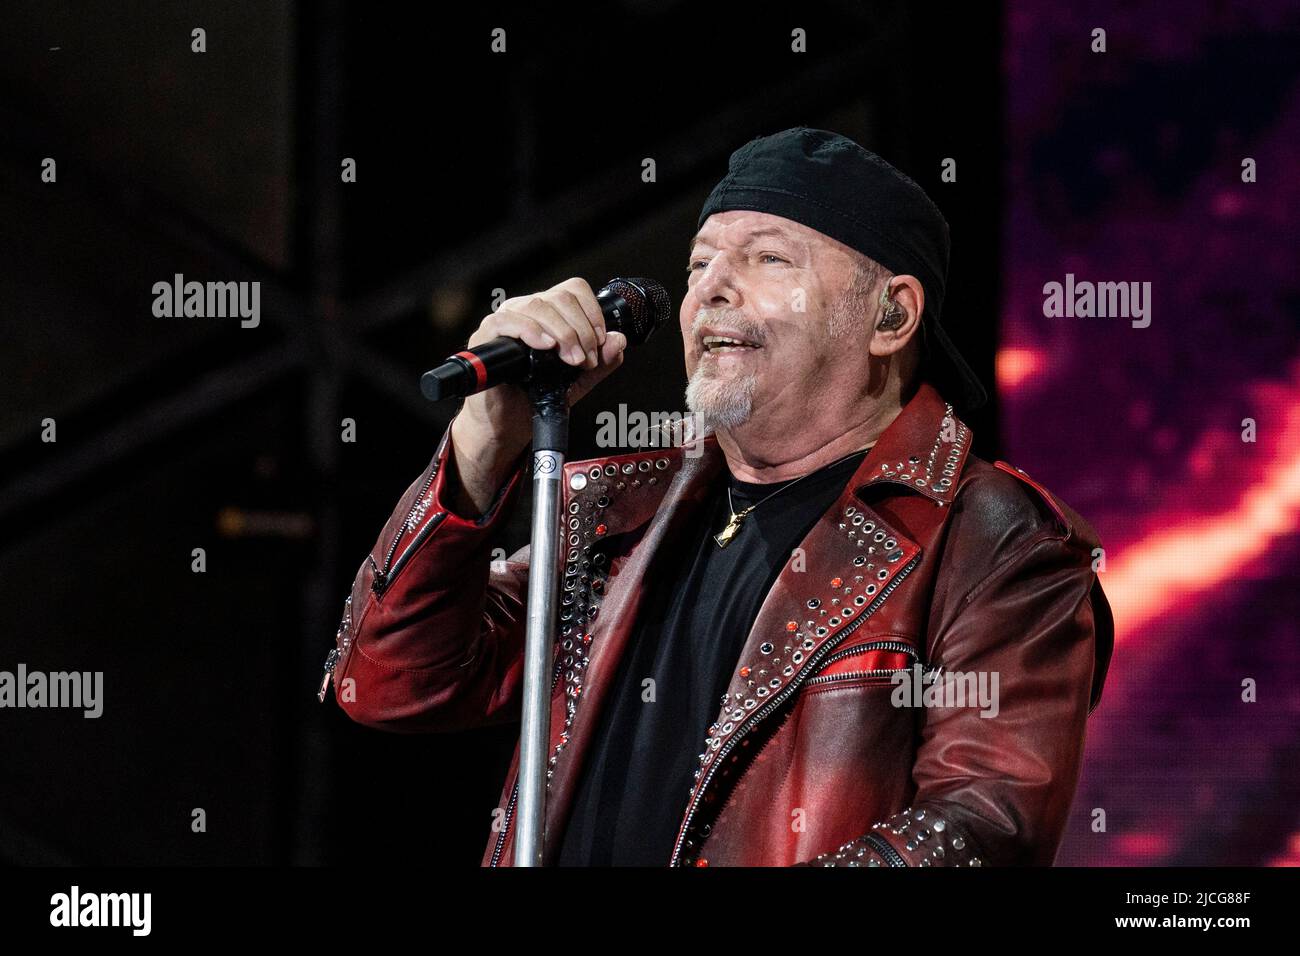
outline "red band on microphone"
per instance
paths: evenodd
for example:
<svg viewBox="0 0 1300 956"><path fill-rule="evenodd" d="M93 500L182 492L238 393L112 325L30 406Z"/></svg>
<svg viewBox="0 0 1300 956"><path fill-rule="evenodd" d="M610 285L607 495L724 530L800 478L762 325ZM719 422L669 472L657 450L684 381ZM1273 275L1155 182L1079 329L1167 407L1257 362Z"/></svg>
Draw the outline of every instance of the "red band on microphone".
<svg viewBox="0 0 1300 956"><path fill-rule="evenodd" d="M470 365L476 377L476 389L483 389L487 381L487 371L486 367L480 358L471 351L466 350L456 353L456 356L466 360Z"/></svg>

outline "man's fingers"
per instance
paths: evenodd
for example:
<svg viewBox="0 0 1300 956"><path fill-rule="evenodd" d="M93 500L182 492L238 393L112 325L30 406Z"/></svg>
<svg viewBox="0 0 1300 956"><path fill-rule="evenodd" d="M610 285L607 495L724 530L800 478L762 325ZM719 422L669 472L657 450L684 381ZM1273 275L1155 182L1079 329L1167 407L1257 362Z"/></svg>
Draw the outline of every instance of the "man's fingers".
<svg viewBox="0 0 1300 956"><path fill-rule="evenodd" d="M605 327L605 320L594 292L585 280L574 277L541 294L508 299L493 313L484 319L469 340L468 346L472 348L501 335L513 337L536 349L555 349L562 360L571 365L595 369L623 347L607 353L612 336Z"/></svg>
<svg viewBox="0 0 1300 956"><path fill-rule="evenodd" d="M607 364L623 353L627 345L627 339L624 333L617 331L609 331L600 351L601 364Z"/></svg>
<svg viewBox="0 0 1300 956"><path fill-rule="evenodd" d="M566 328L575 336L578 350L578 361L570 363L593 368L598 364L598 352L599 344L595 330L583 312L574 302L559 303L540 298L529 310L529 314L534 316L540 321L562 342L569 343L569 337L563 334Z"/></svg>
<svg viewBox="0 0 1300 956"><path fill-rule="evenodd" d="M532 348L544 350L554 348L559 344L556 338L540 323L530 316L499 310L481 324L479 328L467 343L470 348L482 344L499 336L506 336L515 338Z"/></svg>
<svg viewBox="0 0 1300 956"><path fill-rule="evenodd" d="M596 333L599 346L605 344L607 332L605 318L595 294L588 283L580 278L574 278L560 284L557 288L564 299L572 303L575 308L581 310Z"/></svg>
<svg viewBox="0 0 1300 956"><path fill-rule="evenodd" d="M519 338L531 347L544 350L554 348L562 360L570 365L581 366L587 364L587 356L577 332L557 311L547 308L538 301L524 305L530 312L499 310L492 316L491 322L495 334L509 335ZM483 328L487 328L489 323L485 322Z"/></svg>

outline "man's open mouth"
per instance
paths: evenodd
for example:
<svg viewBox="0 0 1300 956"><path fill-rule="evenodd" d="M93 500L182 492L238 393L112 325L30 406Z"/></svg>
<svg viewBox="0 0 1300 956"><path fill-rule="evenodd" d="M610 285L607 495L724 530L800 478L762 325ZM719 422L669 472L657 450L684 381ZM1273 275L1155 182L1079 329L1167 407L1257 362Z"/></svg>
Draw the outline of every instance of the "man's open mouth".
<svg viewBox="0 0 1300 956"><path fill-rule="evenodd" d="M750 349L762 348L755 343L736 338L717 335L706 335L701 339L705 352L720 353Z"/></svg>

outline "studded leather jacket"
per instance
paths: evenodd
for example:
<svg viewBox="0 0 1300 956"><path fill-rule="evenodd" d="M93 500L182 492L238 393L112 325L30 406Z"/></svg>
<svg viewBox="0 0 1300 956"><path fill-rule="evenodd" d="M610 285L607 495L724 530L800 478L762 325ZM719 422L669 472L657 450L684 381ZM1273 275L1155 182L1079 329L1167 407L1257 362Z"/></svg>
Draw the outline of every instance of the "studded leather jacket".
<svg viewBox="0 0 1300 956"><path fill-rule="evenodd" d="M702 749L689 799L683 792L680 829L668 865L1051 865L1062 837L1081 766L1087 718L1098 704L1113 644L1111 611L1093 569L1098 537L1081 517L1015 466L986 462L970 454L971 432L927 383L880 436L838 499L811 530L764 598ZM488 541L526 480L526 457L481 518L470 521L449 509L447 432L423 475L408 488L356 576L320 690L322 701L331 683L346 715L364 725L394 732L443 732L519 720L529 549L494 563ZM726 464L714 436L692 444L568 463L564 466L562 600L555 653L544 861L553 863L583 764L645 593L643 582L671 572ZM517 747L482 860L485 866L511 865L519 754Z"/></svg>

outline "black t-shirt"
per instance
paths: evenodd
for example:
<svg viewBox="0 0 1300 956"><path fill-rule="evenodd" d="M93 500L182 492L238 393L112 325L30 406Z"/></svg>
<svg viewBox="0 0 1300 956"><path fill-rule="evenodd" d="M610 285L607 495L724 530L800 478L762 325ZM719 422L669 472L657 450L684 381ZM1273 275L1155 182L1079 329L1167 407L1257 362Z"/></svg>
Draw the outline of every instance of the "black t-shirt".
<svg viewBox="0 0 1300 956"><path fill-rule="evenodd" d="M680 561L661 564L665 571L648 593L613 684L577 790L571 818L562 836L558 865L608 866L615 865L667 866L711 722L715 720L755 617L777 576L803 538L836 499L866 454L865 450L800 479L766 484L739 482L728 474L717 484L706 512L712 519L689 540ZM720 548L712 537L724 528L729 516L727 487L737 512L796 482L750 512L726 548Z"/></svg>

